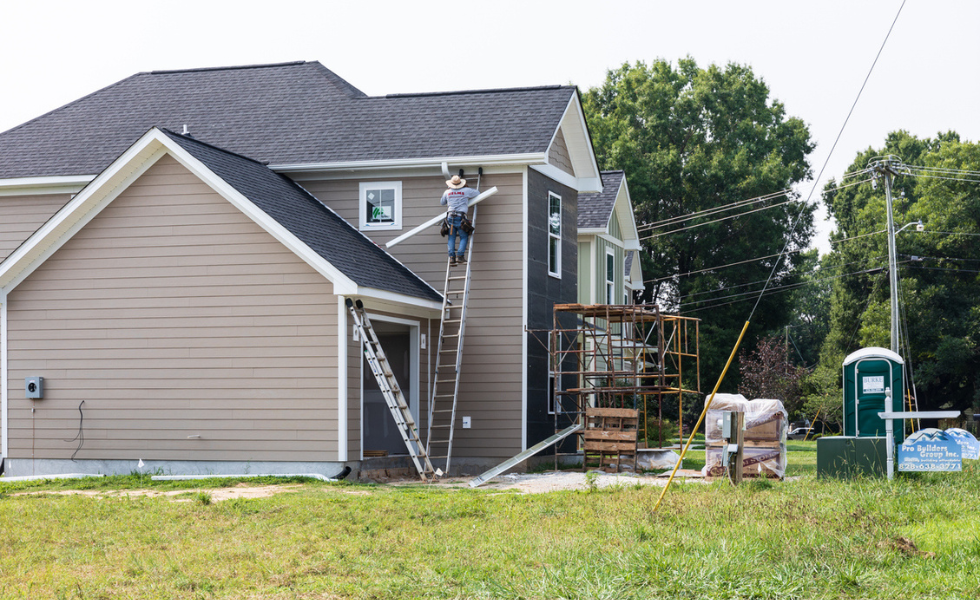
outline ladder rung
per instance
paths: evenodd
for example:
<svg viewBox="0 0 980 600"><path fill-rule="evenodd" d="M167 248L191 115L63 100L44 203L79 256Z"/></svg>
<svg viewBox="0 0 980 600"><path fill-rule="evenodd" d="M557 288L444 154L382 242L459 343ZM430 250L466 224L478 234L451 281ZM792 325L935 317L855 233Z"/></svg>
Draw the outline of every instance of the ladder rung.
<svg viewBox="0 0 980 600"><path fill-rule="evenodd" d="M467 278L464 276L455 276L447 278L451 281L461 280L465 280Z"/></svg>
<svg viewBox="0 0 980 600"><path fill-rule="evenodd" d="M430 444L446 444L450 443L450 440L431 440L427 443ZM434 430L436 428L448 428L449 426L447 425L445 426L433 426Z"/></svg>
<svg viewBox="0 0 980 600"><path fill-rule="evenodd" d="M434 383L440 384L444 384L455 383L456 380L454 379L452 380L436 380L436 382Z"/></svg>
<svg viewBox="0 0 980 600"><path fill-rule="evenodd" d="M452 409L439 409L431 411L434 413L451 413L455 411Z"/></svg>
<svg viewBox="0 0 980 600"><path fill-rule="evenodd" d="M455 396L452 394L438 394L433 397L438 398L451 398Z"/></svg>

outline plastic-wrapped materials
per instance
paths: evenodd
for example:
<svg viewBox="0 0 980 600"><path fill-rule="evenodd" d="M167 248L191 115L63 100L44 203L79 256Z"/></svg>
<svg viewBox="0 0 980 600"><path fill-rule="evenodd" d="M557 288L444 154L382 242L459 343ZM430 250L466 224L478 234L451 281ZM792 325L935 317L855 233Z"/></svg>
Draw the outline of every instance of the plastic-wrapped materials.
<svg viewBox="0 0 980 600"><path fill-rule="evenodd" d="M785 475L786 465L786 441L788 414L780 400L770 399L748 400L740 394L716 394L705 420L706 462L703 472L710 476L722 476L724 472L722 442L723 413L728 412L745 412L745 424L743 456L743 477L766 477L782 479Z"/></svg>

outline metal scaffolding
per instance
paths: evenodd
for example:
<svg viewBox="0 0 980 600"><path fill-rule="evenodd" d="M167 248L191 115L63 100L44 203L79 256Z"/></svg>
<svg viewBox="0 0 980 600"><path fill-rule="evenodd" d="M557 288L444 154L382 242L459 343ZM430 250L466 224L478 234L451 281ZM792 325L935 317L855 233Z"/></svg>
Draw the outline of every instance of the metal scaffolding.
<svg viewBox="0 0 980 600"><path fill-rule="evenodd" d="M586 408L628 408L641 410L640 447L664 448L663 409L665 403L676 402L679 417L683 415L685 393L700 398L699 319L662 314L658 306L649 304L607 305L556 304L548 343L553 384L550 410L554 413L556 431L583 421ZM683 438L681 419L678 417L678 435ZM651 440L653 424L657 436Z"/></svg>

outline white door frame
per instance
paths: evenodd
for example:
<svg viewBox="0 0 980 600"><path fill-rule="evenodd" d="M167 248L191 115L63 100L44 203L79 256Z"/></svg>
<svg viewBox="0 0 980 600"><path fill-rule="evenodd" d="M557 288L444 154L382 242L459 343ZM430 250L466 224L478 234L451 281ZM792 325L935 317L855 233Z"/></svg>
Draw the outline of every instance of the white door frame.
<svg viewBox="0 0 980 600"><path fill-rule="evenodd" d="M368 318L372 321L380 321L399 324L408 326L410 338L409 369L412 376L412 381L407 391L409 404L412 409L412 414L415 421L419 422L420 397L419 393L420 385L420 321L386 315L367 312ZM364 340L361 341L359 389L360 403L360 460L364 460L364 388L363 384L364 370L363 348Z"/></svg>

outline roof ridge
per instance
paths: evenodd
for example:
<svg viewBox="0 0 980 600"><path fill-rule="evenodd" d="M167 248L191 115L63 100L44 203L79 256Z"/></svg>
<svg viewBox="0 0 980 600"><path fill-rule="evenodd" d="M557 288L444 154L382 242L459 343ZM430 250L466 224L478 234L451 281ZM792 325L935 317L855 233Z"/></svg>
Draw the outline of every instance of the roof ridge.
<svg viewBox="0 0 980 600"><path fill-rule="evenodd" d="M137 73L136 75L154 75L184 73L195 72L218 71L229 70L238 70L282 67L306 64L310 61L293 61L289 62L230 66L206 67L197 68L166 70L157 70Z"/></svg>
<svg viewBox="0 0 980 600"><path fill-rule="evenodd" d="M350 98L364 98L369 97L364 92L356 87L345 79L341 77L318 61L311 61L311 63L319 67L322 75L332 84L341 88L341 91Z"/></svg>
<svg viewBox="0 0 980 600"><path fill-rule="evenodd" d="M573 89L575 86L555 85L549 85L545 86L520 87L508 88L491 88L471 90L444 91L438 92L402 93L388 94L383 97L393 99L400 98L436 96L461 95L465 95L489 93L503 93L565 89Z"/></svg>
<svg viewBox="0 0 980 600"><path fill-rule="evenodd" d="M192 135L188 135L180 134L164 127L157 127L164 133L172 136L191 141L226 154L241 158L268 168L269 163L266 161L261 161L242 154L237 153L226 149L203 141L196 138Z"/></svg>

